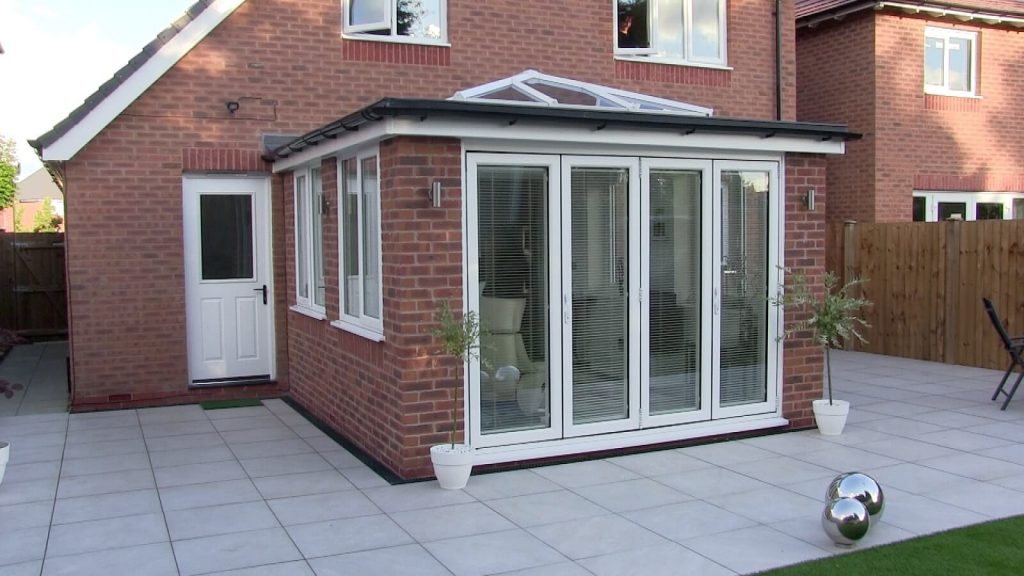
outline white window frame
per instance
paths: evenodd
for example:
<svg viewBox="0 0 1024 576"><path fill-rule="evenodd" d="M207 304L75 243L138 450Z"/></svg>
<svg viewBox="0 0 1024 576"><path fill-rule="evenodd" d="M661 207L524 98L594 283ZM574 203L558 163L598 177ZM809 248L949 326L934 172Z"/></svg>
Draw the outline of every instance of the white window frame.
<svg viewBox="0 0 1024 576"><path fill-rule="evenodd" d="M978 72L978 32L928 26L925 30L925 43L929 37L943 40L943 82L942 86L928 84L925 79L924 87L925 93L930 94L952 96L976 96L976 92ZM950 39L964 39L970 41L971 57L970 89L966 91L949 89L949 43ZM923 68L921 77L925 77ZM927 50L926 43L924 49Z"/></svg>
<svg viewBox="0 0 1024 576"><path fill-rule="evenodd" d="M376 219L378 232L381 231L381 169L379 150L377 146L354 153L336 158L338 199L337 203L338 231L339 319L331 322L333 326L359 335L374 341L384 341L383 319L384 315L383 301L382 252L381 233L371 240L376 242L378 259L376 272L378 280L377 295L380 318L374 318L364 314L365 284L364 280L365 260L365 249L362 245L364 220L363 166L364 160L373 159L376 165L378 199L375 212L372 216ZM345 203L344 162L355 160L358 206L358 229L357 236L360 240L360 246L357 252L359 260L359 269L360 303L357 315L346 313L345 300L348 289L348 280L345 275Z"/></svg>
<svg viewBox="0 0 1024 576"><path fill-rule="evenodd" d="M293 201L294 251L296 278L295 289L296 304L292 309L298 312L320 319L325 319L326 310L324 305L317 304L315 295L322 278L318 278L314 254L315 249L314 218L323 218L322 206L314 205L313 172L322 173L319 166L308 166L295 171L293 175ZM298 278L301 267L299 245L301 235L304 239L308 248L305 258L306 278ZM309 210L306 230L300 230L299 197L305 196L305 206ZM308 289L306 297L301 295L300 286L303 281L307 282ZM323 248L323 238L321 233L320 242L321 255ZM304 185L300 186L300 179L304 181Z"/></svg>
<svg viewBox="0 0 1024 576"><path fill-rule="evenodd" d="M693 35L692 12L693 0L677 0L683 2L684 54L683 59L661 55L654 46L658 19L656 0L648 0L648 25L649 40L652 46L648 48L619 48L618 44L619 14L617 0L612 0L614 20L613 37L613 46L616 57L663 63L709 67L728 67L727 8L727 0L718 0L719 4L720 59L701 59L693 56L692 41Z"/></svg>
<svg viewBox="0 0 1024 576"><path fill-rule="evenodd" d="M418 37L399 35L397 31L397 4L399 0L380 0L389 4L390 10L386 19L377 22L354 25L350 24L351 18L351 0L342 0L342 36L354 39L387 42L448 46L447 27L447 0L438 0L438 7L440 27L440 34L438 38ZM386 35L372 33L390 29L390 33Z"/></svg>
<svg viewBox="0 0 1024 576"><path fill-rule="evenodd" d="M977 203L989 203L1002 204L1004 208L1003 215L1004 220L1014 219L1014 199L1024 199L1024 193L1000 192L960 192L938 191L913 191L913 198L922 197L926 199L926 222L938 222L938 204L943 203L965 203L967 213L963 219L965 221L976 221Z"/></svg>

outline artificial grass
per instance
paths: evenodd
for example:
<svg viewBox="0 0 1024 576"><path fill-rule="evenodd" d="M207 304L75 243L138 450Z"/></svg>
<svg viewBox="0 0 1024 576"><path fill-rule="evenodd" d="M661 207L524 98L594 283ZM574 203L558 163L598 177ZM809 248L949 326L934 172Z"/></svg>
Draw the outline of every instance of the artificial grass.
<svg viewBox="0 0 1024 576"><path fill-rule="evenodd" d="M826 574L849 576L869 575L874 576L894 575L905 576L949 574L982 574L986 576L1017 575L1024 572L1024 515L982 524L805 563L762 573L767 576L808 576Z"/></svg>
<svg viewBox="0 0 1024 576"><path fill-rule="evenodd" d="M205 410L214 410L241 407L260 406L263 404L260 399L238 399L236 400L217 400L200 402L199 405Z"/></svg>

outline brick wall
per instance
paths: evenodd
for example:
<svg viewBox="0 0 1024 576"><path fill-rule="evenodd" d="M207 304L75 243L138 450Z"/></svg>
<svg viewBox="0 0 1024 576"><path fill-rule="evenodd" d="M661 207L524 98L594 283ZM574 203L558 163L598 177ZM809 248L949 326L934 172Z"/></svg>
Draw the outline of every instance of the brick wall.
<svg viewBox="0 0 1024 576"><path fill-rule="evenodd" d="M791 272L806 275L810 286L820 286L825 264L826 215L829 198L827 181L828 161L822 155L788 154L785 163L785 265ZM782 389L782 415L789 420L791 428L805 428L814 424L811 402L822 397L823 349L812 341L808 333L800 332L786 339L784 350L784 369ZM804 205L804 199L809 189L815 189L816 211L808 211ZM799 319L791 310L785 312L786 326Z"/></svg>
<svg viewBox="0 0 1024 576"><path fill-rule="evenodd" d="M828 120L848 123L852 130L865 132L865 140L848 144L848 155L830 159L829 183L833 196L828 217L833 220L854 219L865 221L908 221L912 218L911 197L914 190L1014 192L1024 191L1024 149L1020 145L1020 134L1024 133L1024 116L1019 113L1024 96L1024 32L946 20L932 20L883 12L866 12L860 16L799 32L798 56L800 97L797 116L802 120ZM924 33L927 25L979 32L977 98L925 95L923 87Z"/></svg>

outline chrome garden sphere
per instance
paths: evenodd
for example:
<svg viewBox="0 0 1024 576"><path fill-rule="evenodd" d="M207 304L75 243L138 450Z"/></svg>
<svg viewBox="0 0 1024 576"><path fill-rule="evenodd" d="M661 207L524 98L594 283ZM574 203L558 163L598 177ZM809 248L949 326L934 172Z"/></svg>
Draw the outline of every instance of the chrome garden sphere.
<svg viewBox="0 0 1024 576"><path fill-rule="evenodd" d="M846 546L851 546L866 535L870 526L869 515L864 505L859 501L853 498L839 498L828 501L822 515L822 528L832 541L839 545Z"/></svg>
<svg viewBox="0 0 1024 576"><path fill-rule="evenodd" d="M826 492L825 501L829 501L839 498L853 498L861 502L867 510L870 517L872 527L881 517L885 506L885 500L883 490L875 480L866 474L855 472L849 472L837 476L830 484Z"/></svg>

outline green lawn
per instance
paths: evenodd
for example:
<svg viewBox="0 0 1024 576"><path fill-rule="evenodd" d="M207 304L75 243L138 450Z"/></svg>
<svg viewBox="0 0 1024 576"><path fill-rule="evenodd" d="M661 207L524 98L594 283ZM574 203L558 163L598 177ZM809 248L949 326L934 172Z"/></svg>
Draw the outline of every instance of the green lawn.
<svg viewBox="0 0 1024 576"><path fill-rule="evenodd" d="M1024 515L1011 518L841 555L762 573L773 576L808 576L826 574L845 576L869 575L873 576L896 575L903 576L953 574L976 574L988 576L1024 574Z"/></svg>

